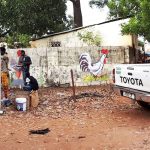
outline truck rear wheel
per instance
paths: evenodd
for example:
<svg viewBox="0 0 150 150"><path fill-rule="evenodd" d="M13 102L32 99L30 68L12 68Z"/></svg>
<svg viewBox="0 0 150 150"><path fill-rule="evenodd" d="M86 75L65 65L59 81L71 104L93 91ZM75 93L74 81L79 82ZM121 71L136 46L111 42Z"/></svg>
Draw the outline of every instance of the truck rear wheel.
<svg viewBox="0 0 150 150"><path fill-rule="evenodd" d="M150 109L150 103L142 101L137 101L137 103L141 106L146 109Z"/></svg>

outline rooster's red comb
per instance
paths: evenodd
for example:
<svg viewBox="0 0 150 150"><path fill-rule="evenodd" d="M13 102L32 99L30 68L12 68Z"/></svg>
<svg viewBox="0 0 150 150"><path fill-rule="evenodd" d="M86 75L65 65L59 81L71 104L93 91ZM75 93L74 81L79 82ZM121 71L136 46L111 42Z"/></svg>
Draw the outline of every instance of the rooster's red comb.
<svg viewBox="0 0 150 150"><path fill-rule="evenodd" d="M110 52L106 49L102 49L101 52L103 54L108 54Z"/></svg>

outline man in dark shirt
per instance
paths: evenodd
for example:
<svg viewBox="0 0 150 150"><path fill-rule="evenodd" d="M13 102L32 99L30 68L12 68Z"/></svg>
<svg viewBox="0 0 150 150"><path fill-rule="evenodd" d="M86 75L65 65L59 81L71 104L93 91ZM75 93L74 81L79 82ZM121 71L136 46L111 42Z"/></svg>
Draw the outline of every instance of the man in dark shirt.
<svg viewBox="0 0 150 150"><path fill-rule="evenodd" d="M22 66L22 71L24 83L25 86L27 75L28 73L29 75L30 66L32 63L31 58L30 57L26 55L24 50L21 50L21 56L19 58L19 63L18 64Z"/></svg>

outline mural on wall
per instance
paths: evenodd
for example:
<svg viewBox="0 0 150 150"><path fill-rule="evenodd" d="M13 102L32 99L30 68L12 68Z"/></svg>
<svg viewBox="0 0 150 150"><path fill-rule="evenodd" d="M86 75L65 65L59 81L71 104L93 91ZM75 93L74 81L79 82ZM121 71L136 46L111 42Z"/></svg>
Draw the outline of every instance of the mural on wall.
<svg viewBox="0 0 150 150"><path fill-rule="evenodd" d="M17 58L14 58L10 57L10 70L11 70L9 74L10 74L10 85L13 86L17 86L21 87L25 84L23 84L23 80L22 75L21 66L19 66L18 62L19 58L21 55L21 50L18 50L17 53Z"/></svg>
<svg viewBox="0 0 150 150"><path fill-rule="evenodd" d="M82 53L80 56L79 60L80 68L83 70L81 71L88 72L90 73L90 75L86 75L83 79L84 82L99 81L107 81L109 78L108 74L107 76L107 71L104 71L104 64L106 64L106 62L108 51L107 49L103 49L102 48L101 53L99 53L100 56L97 62L96 63L92 63L92 60L89 54L90 53Z"/></svg>

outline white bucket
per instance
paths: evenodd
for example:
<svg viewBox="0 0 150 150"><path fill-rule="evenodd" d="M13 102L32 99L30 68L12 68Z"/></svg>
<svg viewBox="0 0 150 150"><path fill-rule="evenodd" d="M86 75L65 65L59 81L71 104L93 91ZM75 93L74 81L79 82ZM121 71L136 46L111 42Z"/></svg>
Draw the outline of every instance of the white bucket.
<svg viewBox="0 0 150 150"><path fill-rule="evenodd" d="M16 102L17 110L22 111L26 111L26 98L16 98Z"/></svg>

